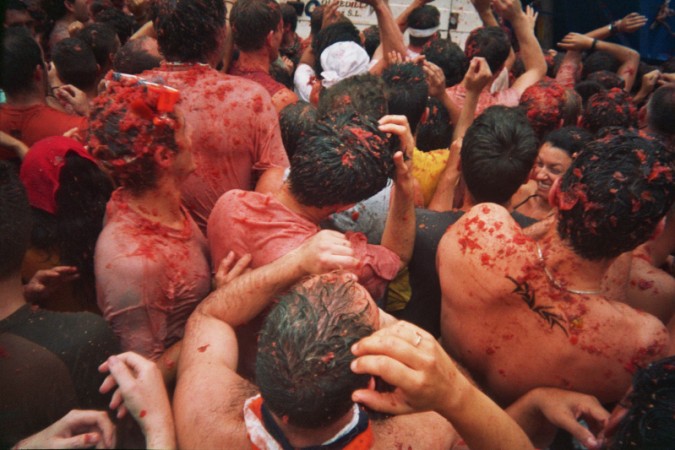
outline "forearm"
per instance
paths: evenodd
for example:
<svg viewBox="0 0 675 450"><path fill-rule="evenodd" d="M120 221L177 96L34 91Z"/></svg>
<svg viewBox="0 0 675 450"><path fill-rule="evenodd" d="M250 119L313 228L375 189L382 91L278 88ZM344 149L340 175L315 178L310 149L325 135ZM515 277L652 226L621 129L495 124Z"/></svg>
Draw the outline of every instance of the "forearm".
<svg viewBox="0 0 675 450"><path fill-rule="evenodd" d="M498 27L499 25L498 21L493 13L489 3L487 3L487 7L480 7L476 6L476 10L482 22L484 27L494 26Z"/></svg>
<svg viewBox="0 0 675 450"><path fill-rule="evenodd" d="M579 70L578 70L581 65L581 53L573 50L568 50L564 56L555 78L558 83L563 87L572 89L576 82L576 77Z"/></svg>
<svg viewBox="0 0 675 450"><path fill-rule="evenodd" d="M384 0L376 0L373 5L377 18L378 25L380 29L381 49L385 58L392 51L397 52L403 56L407 55L407 50L402 33L393 16L389 7Z"/></svg>
<svg viewBox="0 0 675 450"><path fill-rule="evenodd" d="M460 114L453 131L453 141L459 138L463 138L467 130L473 122L474 119L480 93L475 91L467 90L465 100Z"/></svg>
<svg viewBox="0 0 675 450"><path fill-rule="evenodd" d="M130 40L136 39L144 36L148 36L156 39L156 33L154 27L153 21L148 21L137 30L129 39Z"/></svg>
<svg viewBox="0 0 675 450"><path fill-rule="evenodd" d="M401 33L405 32L408 26L408 21L409 17L413 10L423 5L418 1L412 1L408 6L396 19L396 23Z"/></svg>
<svg viewBox="0 0 675 450"><path fill-rule="evenodd" d="M182 340L180 340L167 349L156 361L156 363L162 375L164 382L167 387L172 385L176 378L177 364L180 356L182 345ZM150 448L162 448L160 447L147 447Z"/></svg>
<svg viewBox="0 0 675 450"><path fill-rule="evenodd" d="M454 155L451 153L448 163L440 178L433 196L427 207L429 210L441 212L449 211L453 209L454 195L460 176L460 172L458 168L459 161L459 155ZM450 152L453 152L452 147Z"/></svg>
<svg viewBox="0 0 675 450"><path fill-rule="evenodd" d="M532 28L526 18L525 14L521 13L511 22L517 39L520 46L520 56L527 72L532 72L542 77L546 74L547 68L546 62L541 48Z"/></svg>
<svg viewBox="0 0 675 450"><path fill-rule="evenodd" d="M456 126L459 122L461 113L461 109L454 103L445 90L444 90L441 96L437 97L438 99L446 109L448 111L450 118L452 124Z"/></svg>
<svg viewBox="0 0 675 450"><path fill-rule="evenodd" d="M507 414L515 421L535 445L542 448L548 446L557 428L550 425L536 404L536 398L540 391L539 389L534 389L524 395L506 409Z"/></svg>
<svg viewBox="0 0 675 450"><path fill-rule="evenodd" d="M533 449L532 444L525 433L511 417L488 397L477 388L472 386L467 382L459 394L459 401L446 401L439 413L451 422L471 450L503 448Z"/></svg>
<svg viewBox="0 0 675 450"><path fill-rule="evenodd" d="M389 211L382 238L381 245L387 248L397 254L401 260L403 265L406 265L411 258L413 249L415 232L415 222L414 199L412 184L412 180L409 180L410 186L400 186L397 182L392 190L392 197Z"/></svg>
<svg viewBox="0 0 675 450"><path fill-rule="evenodd" d="M611 55L619 61L621 65L617 71L617 73L625 82L624 91L630 92L634 83L635 78L638 65L640 60L640 56L638 52L628 47L604 41L597 41L595 48L600 51L603 51Z"/></svg>

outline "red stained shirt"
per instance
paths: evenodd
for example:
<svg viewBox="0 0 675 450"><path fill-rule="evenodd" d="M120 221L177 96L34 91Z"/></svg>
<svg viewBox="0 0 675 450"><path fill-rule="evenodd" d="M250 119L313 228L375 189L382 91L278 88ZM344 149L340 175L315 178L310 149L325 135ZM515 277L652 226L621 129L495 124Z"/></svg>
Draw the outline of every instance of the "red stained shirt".
<svg viewBox="0 0 675 450"><path fill-rule="evenodd" d="M270 96L274 96L279 91L286 88L285 86L274 79L270 74L260 70L243 70L237 60L227 72L231 75L249 79L263 86Z"/></svg>
<svg viewBox="0 0 675 450"><path fill-rule="evenodd" d="M258 173L273 167L288 167L289 163L281 138L277 114L269 95L260 85L249 80L223 74L209 67L201 65L190 65L174 66L164 65L157 69L144 72L141 76L146 79L159 81L181 90L181 98L178 104L184 114L196 166L196 170L182 185L183 202L203 232L214 204L223 193L231 189L254 189Z"/></svg>
<svg viewBox="0 0 675 450"><path fill-rule="evenodd" d="M512 88L508 88L494 93L490 93L489 88L485 88L481 93L478 99L475 116L479 115L490 106L499 105L510 107L518 106L519 102L520 96L517 90ZM463 107L466 95L466 89L460 84L447 88L446 91L451 100L461 109Z"/></svg>
<svg viewBox="0 0 675 450"><path fill-rule="evenodd" d="M156 359L169 347L182 338L186 321L199 302L209 293L211 282L207 243L202 233L186 211L184 224L180 230L171 228L144 218L128 206L126 192L118 188L107 205L106 222L97 242L95 256L95 269L98 303L104 317L119 338L124 351L132 350L146 357Z"/></svg>
<svg viewBox="0 0 675 450"><path fill-rule="evenodd" d="M286 254L320 231L320 227L287 208L272 195L234 190L226 193L219 199L214 208L208 224L208 237L214 268L232 250L239 257L247 253L252 255L251 267L255 268L269 263ZM401 265L400 258L393 252L382 246L368 244L365 236L361 233L346 233L347 237L350 241L358 259L362 262L362 267L355 272L361 284L370 292L374 299L380 298L386 288L386 283L395 277Z"/></svg>
<svg viewBox="0 0 675 450"><path fill-rule="evenodd" d="M50 107L45 104L38 104L26 107L15 107L5 104L0 106L0 130L18 139L30 147L36 142L47 137L58 136L73 128L87 128L87 118L68 114ZM16 154L10 150L0 147L0 160L16 158Z"/></svg>

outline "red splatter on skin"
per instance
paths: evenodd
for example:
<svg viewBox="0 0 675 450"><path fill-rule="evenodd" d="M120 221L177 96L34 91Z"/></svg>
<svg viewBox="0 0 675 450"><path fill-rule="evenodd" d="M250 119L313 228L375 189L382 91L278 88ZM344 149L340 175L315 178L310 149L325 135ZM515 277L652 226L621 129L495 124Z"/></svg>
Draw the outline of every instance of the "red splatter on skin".
<svg viewBox="0 0 675 450"><path fill-rule="evenodd" d="M576 335L572 335L569 340L572 345L576 345L578 342L578 336Z"/></svg>
<svg viewBox="0 0 675 450"><path fill-rule="evenodd" d="M651 289L653 287L654 283L653 281L641 279L641 280L638 281L637 285L639 289L644 291L645 290Z"/></svg>
<svg viewBox="0 0 675 450"><path fill-rule="evenodd" d="M260 96L256 96L253 100L253 104L252 102L254 112L257 113L261 113L263 110L263 106L262 99Z"/></svg>
<svg viewBox="0 0 675 450"><path fill-rule="evenodd" d="M147 412L146 410L141 410L139 414L139 418L140 417L142 418L146 416Z"/></svg>
<svg viewBox="0 0 675 450"><path fill-rule="evenodd" d="M335 356L334 352L329 352L321 358L321 360L324 364L328 364L329 362L335 358Z"/></svg>
<svg viewBox="0 0 675 450"><path fill-rule="evenodd" d="M210 345L211 344L208 344L198 347L198 351L203 353L203 352L207 351L206 350Z"/></svg>
<svg viewBox="0 0 675 450"><path fill-rule="evenodd" d="M351 215L351 217L353 221L357 221L359 217L360 213L357 211L353 211Z"/></svg>
<svg viewBox="0 0 675 450"><path fill-rule="evenodd" d="M458 240L458 242L461 247L462 253L465 254L467 248L472 251L475 250L482 249L482 247L477 243L475 239L471 239L470 237L463 237Z"/></svg>
<svg viewBox="0 0 675 450"><path fill-rule="evenodd" d="M480 259L481 257L481 263L483 266L492 267L494 266L494 263L492 261L492 259L489 254L483 253L482 253Z"/></svg>

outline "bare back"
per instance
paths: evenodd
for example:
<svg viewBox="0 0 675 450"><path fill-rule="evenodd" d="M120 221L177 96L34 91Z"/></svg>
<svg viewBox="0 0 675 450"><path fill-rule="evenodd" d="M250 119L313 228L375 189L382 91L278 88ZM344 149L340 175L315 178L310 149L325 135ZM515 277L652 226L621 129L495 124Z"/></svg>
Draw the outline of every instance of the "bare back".
<svg viewBox="0 0 675 450"><path fill-rule="evenodd" d="M469 369L478 382L484 386L490 395L503 405L511 402L533 388L543 386L559 387L595 395L603 402L618 401L628 387L635 368L664 355L669 342L666 330L656 318L599 295L580 295L561 290L551 283L538 256L536 243L525 236L506 210L498 205L483 204L475 207L446 232L439 246L437 262L443 296L441 323L443 341L447 350Z"/></svg>

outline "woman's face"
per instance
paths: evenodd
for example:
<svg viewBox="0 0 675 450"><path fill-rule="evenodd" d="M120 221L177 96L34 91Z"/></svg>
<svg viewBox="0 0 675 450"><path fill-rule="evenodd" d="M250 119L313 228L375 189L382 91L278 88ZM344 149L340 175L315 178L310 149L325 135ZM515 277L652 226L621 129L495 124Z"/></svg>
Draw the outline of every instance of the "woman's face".
<svg viewBox="0 0 675 450"><path fill-rule="evenodd" d="M572 158L563 150L553 146L549 143L545 142L540 149L534 168L534 178L537 182L537 194L546 199L548 198L549 190L557 179L561 178L572 162Z"/></svg>

